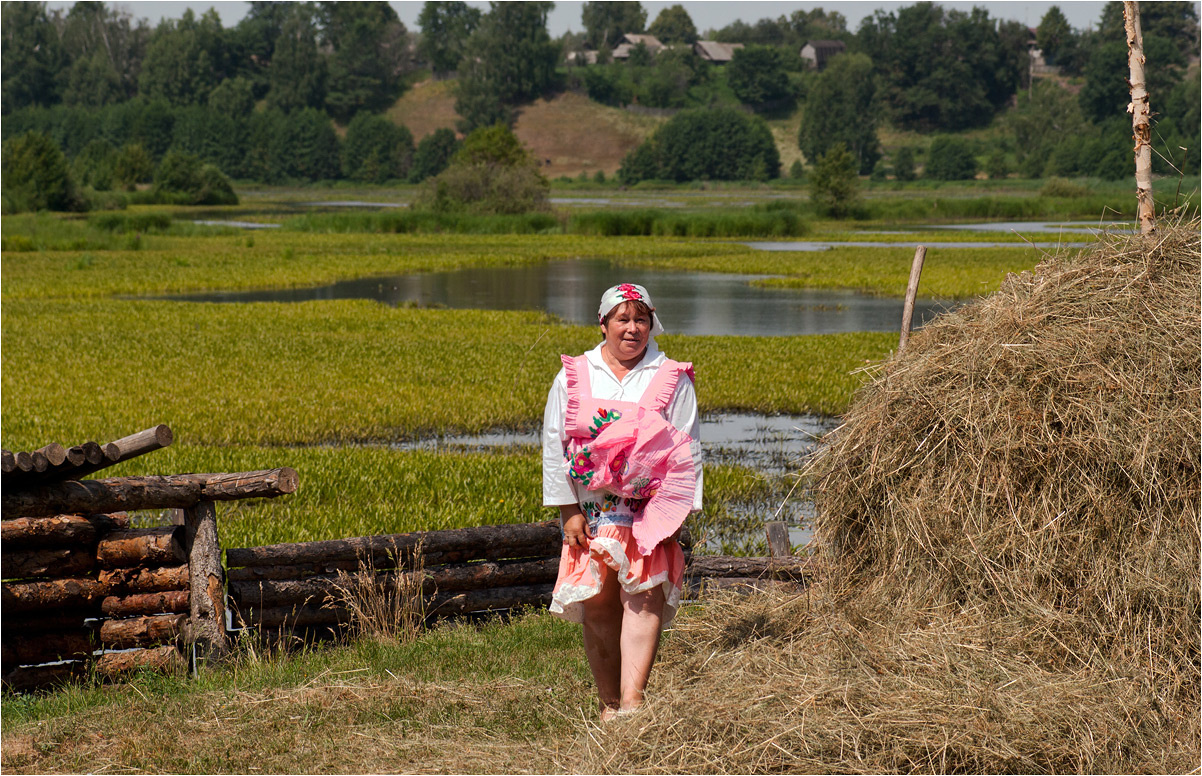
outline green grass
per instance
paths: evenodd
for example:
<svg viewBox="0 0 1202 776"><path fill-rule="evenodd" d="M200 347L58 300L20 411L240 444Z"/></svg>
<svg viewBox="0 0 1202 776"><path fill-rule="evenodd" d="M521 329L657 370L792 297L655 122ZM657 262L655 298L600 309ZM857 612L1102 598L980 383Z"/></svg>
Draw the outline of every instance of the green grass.
<svg viewBox="0 0 1202 776"><path fill-rule="evenodd" d="M112 474L253 470L290 464L300 472L301 492L282 500L221 506L223 543L236 546L541 519L537 453L532 448L465 454L395 449L391 443L435 434L537 428L559 353L580 353L597 341L593 327L571 326L538 312L394 308L364 300L232 305L116 298L220 289L311 286L354 277L467 267L519 265L574 257L607 259L621 266L778 275L780 284L901 294L913 252L908 241L892 249L839 249L822 253L765 253L728 241L659 237L594 237L575 235L423 235L372 233L230 232L165 221L162 209L86 219L24 216L2 220L5 241L26 240L32 250L5 250L0 349L4 447L14 449L112 439L165 421L176 433L175 446L116 468ZM896 341L891 333L798 337L661 337L661 344L673 357L696 362L701 410L837 414L847 406L867 367L887 356ZM1037 253L1025 248L942 251L931 247L922 292L947 296L969 295L995 288L1005 273L1033 265ZM710 467L701 531L718 531L738 520L736 505L780 499L786 486L737 467ZM772 203L749 213L792 213L791 206ZM75 240L92 247L55 250Z"/></svg>
<svg viewBox="0 0 1202 776"><path fill-rule="evenodd" d="M346 646L321 646L285 656L244 651L228 665L207 668L197 679L143 674L122 685L102 686L86 683L44 696L6 696L2 707L5 772L92 772L102 763L121 771L220 773L229 772L305 773L422 771L467 772L559 771L554 750L539 743L564 738L565 731L594 716L591 681L581 645L580 628L539 612L477 627L440 626L405 644L366 641Z"/></svg>

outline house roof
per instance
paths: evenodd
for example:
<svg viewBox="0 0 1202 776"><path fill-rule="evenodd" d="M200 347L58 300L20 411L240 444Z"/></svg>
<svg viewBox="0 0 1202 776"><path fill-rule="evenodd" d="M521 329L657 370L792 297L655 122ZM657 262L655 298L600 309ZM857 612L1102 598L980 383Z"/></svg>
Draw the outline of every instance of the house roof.
<svg viewBox="0 0 1202 776"><path fill-rule="evenodd" d="M694 44L694 51L703 59L708 61L724 63L732 59L734 51L745 46L741 43L725 43L714 41L699 41Z"/></svg>
<svg viewBox="0 0 1202 776"><path fill-rule="evenodd" d="M803 59L813 61L818 69L822 69L830 58L846 51L846 44L840 40L819 39L807 41L801 50L800 55Z"/></svg>
<svg viewBox="0 0 1202 776"><path fill-rule="evenodd" d="M822 52L826 53L833 52L841 52L846 50L846 44L840 40L819 39L817 40L808 40L804 47L810 47L816 52Z"/></svg>

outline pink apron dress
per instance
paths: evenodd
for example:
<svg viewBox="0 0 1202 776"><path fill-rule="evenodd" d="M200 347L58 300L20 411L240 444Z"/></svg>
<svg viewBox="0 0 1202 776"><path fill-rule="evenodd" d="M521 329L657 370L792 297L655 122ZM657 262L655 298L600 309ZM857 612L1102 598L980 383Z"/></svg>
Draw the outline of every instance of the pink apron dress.
<svg viewBox="0 0 1202 776"><path fill-rule="evenodd" d="M692 508L696 478L690 447L691 437L669 424L661 414L670 402L681 374L693 377L691 364L665 360L638 403L596 399L591 394L586 357L563 357L568 395L565 426L569 439L565 452L570 476L597 496L580 505L595 535L587 549L563 545L550 611L575 623L583 620L582 602L599 593L607 575L615 572L624 591L634 594L662 586L665 602L662 625L671 624L678 606L684 577L684 556L677 542L669 538L680 526Z"/></svg>

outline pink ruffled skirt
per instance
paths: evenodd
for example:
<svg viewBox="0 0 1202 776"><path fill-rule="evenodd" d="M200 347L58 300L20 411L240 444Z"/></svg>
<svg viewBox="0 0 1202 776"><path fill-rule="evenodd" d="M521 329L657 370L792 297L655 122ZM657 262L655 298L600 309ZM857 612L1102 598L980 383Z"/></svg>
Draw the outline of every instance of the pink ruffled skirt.
<svg viewBox="0 0 1202 776"><path fill-rule="evenodd" d="M666 627L672 623L681 598L685 565L683 551L675 540L667 539L656 546L648 557L640 554L631 527L617 524L601 524L587 550L563 544L557 578L550 607L551 612L569 621L579 623L583 621L583 602L599 593L609 574L616 574L620 586L629 594L636 594L662 586L665 604L660 627Z"/></svg>

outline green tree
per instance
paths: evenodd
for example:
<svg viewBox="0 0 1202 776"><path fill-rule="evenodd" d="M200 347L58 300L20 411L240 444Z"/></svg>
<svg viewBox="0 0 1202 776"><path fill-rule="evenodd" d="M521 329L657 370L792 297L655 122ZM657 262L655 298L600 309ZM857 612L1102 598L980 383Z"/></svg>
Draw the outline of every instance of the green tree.
<svg viewBox="0 0 1202 776"><path fill-rule="evenodd" d="M990 179L1003 179L1007 177L1010 170L1003 151L1001 148L994 148L987 159L985 168L986 172Z"/></svg>
<svg viewBox="0 0 1202 776"><path fill-rule="evenodd" d="M176 110L171 151L197 157L203 162L211 164L230 174L235 174L240 170L245 153L245 118L213 110L207 106L190 106Z"/></svg>
<svg viewBox="0 0 1202 776"><path fill-rule="evenodd" d="M466 212L486 214L514 214L549 209L548 199L549 185L539 171L535 161L508 127L500 124L475 130L464 139L462 146L444 171L428 181L418 200L417 207L438 212Z"/></svg>
<svg viewBox="0 0 1202 776"><path fill-rule="evenodd" d="M325 104L327 89L327 61L318 48L318 31L315 18L316 10L312 4L304 3L294 5L283 23L273 46L274 53L268 77L267 106L286 112L308 108L320 108Z"/></svg>
<svg viewBox="0 0 1202 776"><path fill-rule="evenodd" d="M139 79L141 93L151 99L161 99L173 105L206 104L210 93L223 79L232 74L229 51L225 41L225 31L215 10L210 9L197 19L191 9L186 9L178 21L165 19L156 29L149 44Z"/></svg>
<svg viewBox="0 0 1202 776"><path fill-rule="evenodd" d="M1128 54L1125 37L1107 42L1093 49L1084 72L1086 81L1079 94L1082 110L1087 117L1096 123L1104 122L1111 116L1124 114L1130 98ZM1178 48L1167 39L1154 35L1144 35L1147 89L1154 105L1159 96L1167 96L1181 79L1185 63Z"/></svg>
<svg viewBox="0 0 1202 776"><path fill-rule="evenodd" d="M378 183L404 178L409 172L414 157L414 145L412 135L406 127L397 125L382 115L361 113L348 124L346 137L342 145L342 172L345 177L360 181Z"/></svg>
<svg viewBox="0 0 1202 776"><path fill-rule="evenodd" d="M540 96L553 82L554 70L559 54L546 29L546 17L554 4L547 2L494 2L468 43L469 53L459 65L459 82L456 94L456 110L462 118L461 129L468 130L512 120L512 107Z"/></svg>
<svg viewBox="0 0 1202 776"><path fill-rule="evenodd" d="M239 63L238 74L252 81L256 99L265 96L269 88L269 76L275 66L275 48L287 19L299 12L313 16L312 2L275 2L271 0L251 0L247 13L229 34L229 43L232 50L236 51Z"/></svg>
<svg viewBox="0 0 1202 776"><path fill-rule="evenodd" d="M252 114L249 126L247 152L243 167L245 176L261 181L275 183L297 180L313 181L339 178L341 164L339 142L329 115L317 109L307 108L287 114L272 108Z"/></svg>
<svg viewBox="0 0 1202 776"><path fill-rule="evenodd" d="M108 9L103 2L81 1L75 3L65 15L55 20L64 57L69 63L63 100L72 105L96 106L131 98L137 93L137 78L152 33L145 20L134 21L127 11Z"/></svg>
<svg viewBox="0 0 1202 776"><path fill-rule="evenodd" d="M409 178L409 183L419 183L442 172L447 166L459 147L459 142L453 130L441 128L422 139L417 145Z"/></svg>
<svg viewBox="0 0 1202 776"><path fill-rule="evenodd" d="M140 144L129 144L121 148L114 159L113 176L116 185L131 191L135 189L137 184L149 182L153 178L154 168L153 160Z"/></svg>
<svg viewBox="0 0 1202 776"><path fill-rule="evenodd" d="M1174 0L1162 2L1146 2L1139 5L1142 32L1147 40L1149 36L1161 38L1171 43L1177 50L1183 60L1198 54L1198 12L1195 3ZM1122 2L1112 1L1103 6L1098 33L1103 41L1125 40L1125 31Z"/></svg>
<svg viewBox="0 0 1202 776"><path fill-rule="evenodd" d="M117 155L116 149L106 140L98 138L87 144L71 163L71 175L73 180L80 185L92 188L97 191L106 191L112 189L114 182L114 171Z"/></svg>
<svg viewBox="0 0 1202 776"><path fill-rule="evenodd" d="M915 180L916 176L913 150L908 146L902 146L897 152L894 158L894 175L896 180L903 182Z"/></svg>
<svg viewBox="0 0 1202 776"><path fill-rule="evenodd" d="M961 138L949 136L939 136L932 141L928 153L924 177L936 180L950 181L972 179L977 171L977 162L968 144Z"/></svg>
<svg viewBox="0 0 1202 776"><path fill-rule="evenodd" d="M877 131L877 114L875 82L872 61L865 54L843 54L833 58L822 72L818 74L809 91L798 135L798 145L811 164L838 142L851 153L861 174L869 174L881 155Z"/></svg>
<svg viewBox="0 0 1202 776"><path fill-rule="evenodd" d="M787 73L784 53L778 48L761 45L750 45L734 51L732 59L725 69L727 81L735 95L742 103L761 108L768 105L782 103L793 96Z"/></svg>
<svg viewBox="0 0 1202 776"><path fill-rule="evenodd" d="M836 219L842 219L851 216L859 204L859 181L856 173L857 161L841 142L832 146L820 157L811 174L809 186L810 199L822 213Z"/></svg>
<svg viewBox="0 0 1202 776"><path fill-rule="evenodd" d="M770 131L762 119L731 108L685 110L673 117L626 157L619 172L622 181L633 182L648 179L662 179L678 181L703 180L763 180L779 177L780 158Z"/></svg>
<svg viewBox="0 0 1202 776"><path fill-rule="evenodd" d="M689 14L682 5L677 4L663 9L646 31L665 44L676 44L681 43L691 45L699 39L697 30Z"/></svg>
<svg viewBox="0 0 1202 776"><path fill-rule="evenodd" d="M637 93L641 104L659 108L677 108L684 107L690 87L703 83L708 79L710 65L702 60L691 48L678 48L662 50L653 63L643 70L637 70L640 81ZM645 50L643 45L639 44L634 51ZM634 68L634 64L628 64L627 70Z"/></svg>
<svg viewBox="0 0 1202 776"><path fill-rule="evenodd" d="M99 107L123 99L125 95L120 75L113 66L108 56L102 51L95 51L91 55L77 59L67 72L66 82L63 92L63 100L65 104L77 107Z"/></svg>
<svg viewBox="0 0 1202 776"><path fill-rule="evenodd" d="M155 159L161 159L173 141L173 130L175 115L171 108L165 101L159 100L149 101L139 100L133 104L134 109L127 141L141 145Z"/></svg>
<svg viewBox="0 0 1202 776"><path fill-rule="evenodd" d="M64 211L84 209L84 204L77 194L65 157L49 136L36 132L28 132L5 141L0 154L0 184L3 196L3 213L45 209Z"/></svg>
<svg viewBox="0 0 1202 776"><path fill-rule="evenodd" d="M480 23L482 11L459 1L442 2L428 0L423 5L418 21L421 31L421 39L418 49L436 75L443 75L455 71L467 51L467 41Z"/></svg>
<svg viewBox="0 0 1202 776"><path fill-rule="evenodd" d="M156 197L163 201L185 204L206 205L218 205L237 204L238 200L228 179L212 165L205 164L196 156L171 150L164 157L156 171L153 190Z"/></svg>
<svg viewBox="0 0 1202 776"><path fill-rule="evenodd" d="M856 44L872 59L880 84L883 100L894 123L902 128L923 131L941 130L954 131L986 124L1014 93L1021 77L1023 52L1005 44L997 26L984 9L975 7L970 13L946 9L928 2L921 2L892 13L879 12L861 22Z"/></svg>
<svg viewBox="0 0 1202 776"><path fill-rule="evenodd" d="M640 2L612 2L600 1L583 3L582 12L582 23L586 31L586 43L591 49L614 48L626 33L642 33L645 28L647 15Z"/></svg>
<svg viewBox="0 0 1202 776"><path fill-rule="evenodd" d="M1081 147L1077 139L1087 134L1087 123L1082 113L1079 100L1054 80L1040 79L1033 87L1031 99L1021 98L1016 107L1004 116L1003 125L1014 141L1019 170L1027 177L1043 177L1053 151L1059 144L1066 143L1076 148Z"/></svg>
<svg viewBox="0 0 1202 776"><path fill-rule="evenodd" d="M606 105L620 107L630 103L634 95L633 88L627 77L629 71L625 65L595 65L584 70L582 77L586 91L590 99Z"/></svg>
<svg viewBox="0 0 1202 776"><path fill-rule="evenodd" d="M44 2L15 2L5 1L0 8L0 109L5 116L24 107L36 105L50 105L58 101L57 77L64 63L58 36L47 14Z"/></svg>
<svg viewBox="0 0 1202 776"><path fill-rule="evenodd" d="M1074 35L1067 19L1058 6L1052 5L1042 18L1036 32L1036 41L1045 58L1050 63L1055 63L1057 56Z"/></svg>
<svg viewBox="0 0 1202 776"><path fill-rule="evenodd" d="M255 106L254 87L251 79L243 76L225 79L209 94L208 107L215 112L234 118L247 117L253 112Z"/></svg>
<svg viewBox="0 0 1202 776"><path fill-rule="evenodd" d="M382 1L372 2L324 2L320 4L323 42L334 50L330 57L326 106L329 113L338 121L345 122L361 111L380 112L391 106L403 91L408 59L408 35L405 27L390 4Z"/></svg>

